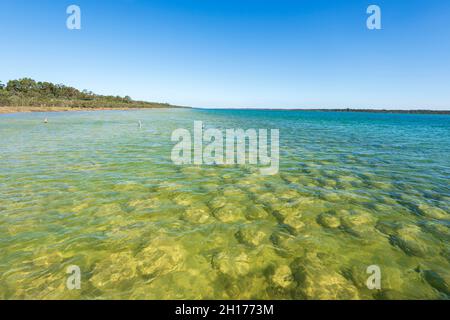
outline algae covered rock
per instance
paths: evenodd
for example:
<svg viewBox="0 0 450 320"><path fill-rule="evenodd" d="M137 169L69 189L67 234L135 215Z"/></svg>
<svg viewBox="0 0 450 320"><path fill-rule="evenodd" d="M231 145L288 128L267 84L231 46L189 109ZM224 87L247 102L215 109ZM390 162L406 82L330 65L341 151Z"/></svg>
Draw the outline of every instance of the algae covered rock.
<svg viewBox="0 0 450 320"><path fill-rule="evenodd" d="M113 289L122 284L133 279L136 275L136 261L131 252L121 252L112 254L95 265L90 282L96 287L100 289Z"/></svg>
<svg viewBox="0 0 450 320"><path fill-rule="evenodd" d="M189 193L185 192L187 193L181 193L177 195L173 198L173 200L176 204L184 206L188 206L202 201L202 198L198 195Z"/></svg>
<svg viewBox="0 0 450 320"><path fill-rule="evenodd" d="M450 241L450 224L446 225L439 222L440 221L436 221L432 220L434 221L427 221L424 225L424 229L428 232L435 236L437 238L441 240Z"/></svg>
<svg viewBox="0 0 450 320"><path fill-rule="evenodd" d="M143 276L157 276L166 274L180 269L184 261L186 254L185 249L179 244L169 239L160 238L154 240L140 252L136 255L137 265L137 269Z"/></svg>
<svg viewBox="0 0 450 320"><path fill-rule="evenodd" d="M152 197L147 199L140 199L134 200L129 203L129 207L137 211L144 212L150 212L154 210L155 209L160 209L172 204L172 202L168 199L162 198L155 196Z"/></svg>
<svg viewBox="0 0 450 320"><path fill-rule="evenodd" d="M436 272L432 270L423 270L422 274L427 283L434 288L440 292L441 292L447 295L450 295L450 287L449 283L450 277L446 277L449 279L446 279Z"/></svg>
<svg viewBox="0 0 450 320"><path fill-rule="evenodd" d="M292 203L278 202L280 203L273 204L272 207L274 215L281 221L287 217L290 216L296 215L300 215L302 214L301 207L299 203Z"/></svg>
<svg viewBox="0 0 450 320"><path fill-rule="evenodd" d="M426 204L419 204L418 208L421 214L427 217L434 219L440 219L444 220L446 219L450 219L450 214L438 207L433 206Z"/></svg>
<svg viewBox="0 0 450 320"><path fill-rule="evenodd" d="M364 266L359 263L353 263L350 267L344 268L342 271L342 275L347 279L351 281L358 289L363 290L368 289L367 286L367 281L369 276L370 276L367 272L367 266Z"/></svg>
<svg viewBox="0 0 450 320"><path fill-rule="evenodd" d="M281 229L273 232L270 238L273 244L278 248L280 248L284 250L294 249L296 245L296 238L286 230Z"/></svg>
<svg viewBox="0 0 450 320"><path fill-rule="evenodd" d="M356 237L365 242L371 242L377 235L375 228L376 219L370 213L360 210L352 211L352 212L341 217L341 228L348 233Z"/></svg>
<svg viewBox="0 0 450 320"><path fill-rule="evenodd" d="M397 230L396 234L391 236L390 239L391 244L398 247L406 253L406 254L415 256L422 257L426 256L429 252L429 248L424 239L424 236L419 227L412 225L402 227Z"/></svg>
<svg viewBox="0 0 450 320"><path fill-rule="evenodd" d="M321 275L318 275L315 280L313 276L307 276L300 288L300 292L308 299L321 300L359 300L359 295L358 290L348 281L341 275L337 273L325 273Z"/></svg>
<svg viewBox="0 0 450 320"><path fill-rule="evenodd" d="M297 298L317 300L355 300L360 298L357 288L341 274L332 269L325 267L323 262L314 254L308 254L303 257L296 259L291 265L291 270L298 285L295 291L295 297Z"/></svg>
<svg viewBox="0 0 450 320"><path fill-rule="evenodd" d="M229 186L223 189L223 196L232 201L237 202L243 203L248 201L249 200L247 195L245 191L241 189L236 187Z"/></svg>
<svg viewBox="0 0 450 320"><path fill-rule="evenodd" d="M292 215L288 216L284 219L284 223L288 228L291 232L296 233L300 232L305 226L305 224L302 219L302 215L300 214L296 214L298 215Z"/></svg>
<svg viewBox="0 0 450 320"><path fill-rule="evenodd" d="M450 262L450 247L447 247L443 249L440 254L449 262Z"/></svg>
<svg viewBox="0 0 450 320"><path fill-rule="evenodd" d="M341 222L344 227L352 228L355 227L363 225L372 225L374 224L376 220L373 216L373 215L369 213L364 211L358 210L359 211L354 211L349 214L345 215L341 218Z"/></svg>
<svg viewBox="0 0 450 320"><path fill-rule="evenodd" d="M252 220L259 220L267 218L269 215L269 214L264 207L265 206L259 205L250 205L247 209L245 215L247 219Z"/></svg>
<svg viewBox="0 0 450 320"><path fill-rule="evenodd" d="M397 229L399 228L399 224L397 222L387 221L380 221L376 224L375 228L380 232L386 235L390 236L396 233Z"/></svg>
<svg viewBox="0 0 450 320"><path fill-rule="evenodd" d="M226 197L222 196L219 196L212 199L209 204L210 205L212 209L218 209L224 207L229 201Z"/></svg>
<svg viewBox="0 0 450 320"><path fill-rule="evenodd" d="M261 225L257 224L247 224L239 229L239 230L236 234L236 238L242 243L249 246L257 246L261 244L267 240L268 236L267 232L263 229Z"/></svg>
<svg viewBox="0 0 450 320"><path fill-rule="evenodd" d="M342 196L341 195L339 192L325 192L327 193L323 193L322 196L324 199L330 202L337 202L341 201Z"/></svg>
<svg viewBox="0 0 450 320"><path fill-rule="evenodd" d="M291 287L295 284L294 277L289 266L285 265L283 265L275 268L272 273L270 279L273 285L285 289Z"/></svg>
<svg viewBox="0 0 450 320"><path fill-rule="evenodd" d="M190 206L186 208L184 213L182 217L185 220L192 223L196 223L201 224L205 223L209 221L211 217L209 208L204 204L200 203L198 203Z"/></svg>
<svg viewBox="0 0 450 320"><path fill-rule="evenodd" d="M377 292L374 296L378 299L402 300L409 299L434 299L438 298L438 295L434 289L428 284L424 280L420 270L420 268L415 269L407 269L401 268L397 265L391 264L389 265L381 266L382 277L381 280L381 292Z"/></svg>
<svg viewBox="0 0 450 320"><path fill-rule="evenodd" d="M318 224L326 228L335 229L340 227L341 223L339 217L332 213L323 213L319 215L317 219Z"/></svg>
<svg viewBox="0 0 450 320"><path fill-rule="evenodd" d="M290 189L286 189L288 190L281 190L278 192L275 193L280 195L280 199L284 201L289 201L294 200L299 198L299 195L297 191Z"/></svg>
<svg viewBox="0 0 450 320"><path fill-rule="evenodd" d="M256 197L258 202L267 206L272 207L273 207L274 204L279 203L280 203L280 201L276 195L272 192L265 192L267 193L258 194Z"/></svg>
<svg viewBox="0 0 450 320"><path fill-rule="evenodd" d="M242 250L237 249L235 250L229 250L220 252L214 255L212 259L212 266L221 273L234 278L248 274L251 268L249 256Z"/></svg>
<svg viewBox="0 0 450 320"><path fill-rule="evenodd" d="M241 220L245 220L245 215L244 211L241 207L237 206L234 204L229 203L224 206L218 209L214 212L214 216L219 220L223 222L235 222Z"/></svg>
<svg viewBox="0 0 450 320"><path fill-rule="evenodd" d="M211 267L210 261L201 255L192 255L187 258L183 267L181 270L169 273L156 277L142 285L134 287L130 294L130 299L149 300L171 299L180 300L196 300L217 298L214 285L210 285L216 280L216 273Z"/></svg>

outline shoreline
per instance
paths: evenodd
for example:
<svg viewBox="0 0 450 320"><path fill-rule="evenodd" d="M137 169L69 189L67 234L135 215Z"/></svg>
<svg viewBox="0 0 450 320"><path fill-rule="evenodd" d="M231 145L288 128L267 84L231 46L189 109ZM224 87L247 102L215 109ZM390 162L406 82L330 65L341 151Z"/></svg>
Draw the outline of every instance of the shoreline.
<svg viewBox="0 0 450 320"><path fill-rule="evenodd" d="M304 108L306 109L298 108L192 108L198 110L225 110L248 111L294 111L317 112L325 112L358 113L373 113L396 114L420 114L443 115L450 115L450 110L421 110L417 109L407 110L402 110L374 109L319 109L321 108L316 109Z"/></svg>
<svg viewBox="0 0 450 320"><path fill-rule="evenodd" d="M31 113L60 112L80 112L84 111L88 112L97 111L111 111L115 110L120 111L136 110L169 109L178 109L187 108L189 107L167 106L165 107L158 107L144 108L140 107L132 108L119 108L97 107L93 108L85 107L0 107L0 115L8 114L25 113Z"/></svg>
<svg viewBox="0 0 450 320"><path fill-rule="evenodd" d="M222 110L251 111L294 111L317 112L331 112L354 113L371 113L394 114L418 114L441 115L450 115L450 110L396 110L374 109L297 109L290 109L282 108L282 109L266 108L199 108L183 106L172 106L150 107L147 108L143 107L116 108L110 107L96 107L92 108L88 107L30 107L23 106L19 107L6 107L0 106L0 114L33 113L42 112L40 113L51 112L77 112L88 111L86 112L95 111L111 111L115 110L119 111L140 110L165 109L182 109L205 110Z"/></svg>
<svg viewBox="0 0 450 320"><path fill-rule="evenodd" d="M450 115L450 110L398 110L392 109L394 110L380 109L291 109L297 111L303 111L336 112L352 112L369 113L373 113L396 114L423 114L444 115Z"/></svg>

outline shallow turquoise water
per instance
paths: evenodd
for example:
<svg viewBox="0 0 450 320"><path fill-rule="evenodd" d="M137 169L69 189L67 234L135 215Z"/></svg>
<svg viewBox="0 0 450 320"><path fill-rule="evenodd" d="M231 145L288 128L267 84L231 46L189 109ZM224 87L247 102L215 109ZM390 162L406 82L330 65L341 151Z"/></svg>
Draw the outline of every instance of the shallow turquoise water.
<svg viewBox="0 0 450 320"><path fill-rule="evenodd" d="M450 294L450 116L354 113L218 110L149 110L0 115L0 298L7 299L168 299L447 299ZM194 120L202 120L207 127L226 128L275 128L280 130L280 173L274 176L261 176L256 166L175 166L171 161L171 132L178 128L192 129ZM381 290L368 290L366 267L377 264L381 270ZM75 264L81 268L81 290L68 290L66 268Z"/></svg>

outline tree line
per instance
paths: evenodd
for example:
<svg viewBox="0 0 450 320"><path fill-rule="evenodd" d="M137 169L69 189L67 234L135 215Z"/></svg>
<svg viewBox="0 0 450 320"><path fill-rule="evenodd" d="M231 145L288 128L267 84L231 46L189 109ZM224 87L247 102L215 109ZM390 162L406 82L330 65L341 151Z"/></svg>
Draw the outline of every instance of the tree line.
<svg viewBox="0 0 450 320"><path fill-rule="evenodd" d="M61 84L56 84L49 82L40 82L26 77L21 79L8 81L6 85L0 82L0 107L4 106L25 107L62 107L85 108L147 108L172 107L168 104L164 103L157 103L132 100L129 96L122 97L118 96L113 96L97 95L90 91L86 90L81 91L75 88Z"/></svg>

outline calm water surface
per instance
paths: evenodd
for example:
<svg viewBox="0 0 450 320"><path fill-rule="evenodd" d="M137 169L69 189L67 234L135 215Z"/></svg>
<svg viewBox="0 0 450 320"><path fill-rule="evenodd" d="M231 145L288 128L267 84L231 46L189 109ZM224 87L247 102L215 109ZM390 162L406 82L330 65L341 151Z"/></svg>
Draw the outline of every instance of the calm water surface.
<svg viewBox="0 0 450 320"><path fill-rule="evenodd" d="M450 297L450 116L268 111L166 110L150 110L0 115L0 298L7 299L334 299L445 299ZM226 128L276 128L280 130L280 173L275 176L261 176L257 167L175 166L170 159L172 130L179 128L192 129L194 120L202 120L207 127ZM66 268L75 264L81 268L81 290L66 289ZM382 273L381 290L368 290L366 267L378 264ZM46 116L50 120L46 126L42 121Z"/></svg>

